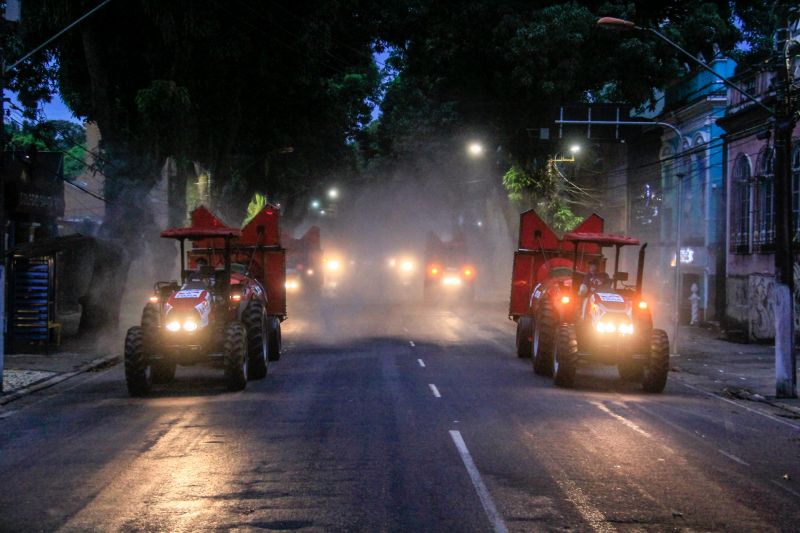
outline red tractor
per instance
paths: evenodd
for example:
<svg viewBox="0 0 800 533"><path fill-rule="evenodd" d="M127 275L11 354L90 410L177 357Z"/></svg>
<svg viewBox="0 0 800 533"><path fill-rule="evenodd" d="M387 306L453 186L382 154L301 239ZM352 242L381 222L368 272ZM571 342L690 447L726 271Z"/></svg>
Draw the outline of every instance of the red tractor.
<svg viewBox="0 0 800 533"><path fill-rule="evenodd" d="M311 226L302 237L296 239L284 234L283 240L286 250L287 277L286 284L287 291L291 293L303 293L307 295L318 295L322 290L324 275L323 266L323 254L321 246L320 229L316 226Z"/></svg>
<svg viewBox="0 0 800 533"><path fill-rule="evenodd" d="M515 255L509 316L517 322L517 353L520 358L532 357L535 374L552 376L557 386L572 387L579 364L587 360L617 366L621 378L631 381L640 381L645 392L661 392L665 388L669 367L669 343L665 331L654 328L648 303L642 296L643 269L646 243L639 248L636 283L628 284L628 273L620 271L620 251L625 246L639 246L639 241L632 238L602 233L603 220L594 214L560 240L532 210L521 216L519 249ZM612 276L606 273L606 260L602 254L603 248L613 248L615 257Z"/></svg>
<svg viewBox="0 0 800 533"><path fill-rule="evenodd" d="M203 207L193 211L191 227L166 229L160 236L178 240L180 244L181 281L157 282L149 303L144 308L140 326L130 327L125 342L125 373L130 395L141 396L149 392L153 383L165 383L173 380L177 365L191 365L209 361L223 367L227 389L242 390L248 381L266 377L269 362L279 359L281 346L280 322L285 319L285 257L278 238L278 209L268 205L243 229L228 227ZM193 244L191 250L184 249L187 240Z"/></svg>
<svg viewBox="0 0 800 533"><path fill-rule="evenodd" d="M425 275L423 288L425 301L430 302L437 298L446 297L451 294L460 294L465 296L468 301L473 301L475 294L475 281L477 273L475 268L468 259L466 241L463 233L457 232L451 240L445 242L433 232L429 232L425 252Z"/></svg>

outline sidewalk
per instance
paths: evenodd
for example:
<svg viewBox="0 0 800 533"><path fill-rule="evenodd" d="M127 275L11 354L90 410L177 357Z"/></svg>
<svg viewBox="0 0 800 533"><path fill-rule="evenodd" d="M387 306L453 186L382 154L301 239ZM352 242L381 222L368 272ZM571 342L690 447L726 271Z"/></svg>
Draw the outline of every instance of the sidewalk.
<svg viewBox="0 0 800 533"><path fill-rule="evenodd" d="M800 415L800 400L775 399L774 346L761 344L742 344L721 339L717 333L704 328L684 326L680 331L679 355L671 357L671 370L670 379L677 379L686 384L727 397L766 403Z"/></svg>
<svg viewBox="0 0 800 533"><path fill-rule="evenodd" d="M78 374L102 367L113 365L119 362L119 354L110 354L107 350L73 341L64 344L56 351L46 354L6 354L3 381L3 391L0 395L0 406L32 392L57 384Z"/></svg>

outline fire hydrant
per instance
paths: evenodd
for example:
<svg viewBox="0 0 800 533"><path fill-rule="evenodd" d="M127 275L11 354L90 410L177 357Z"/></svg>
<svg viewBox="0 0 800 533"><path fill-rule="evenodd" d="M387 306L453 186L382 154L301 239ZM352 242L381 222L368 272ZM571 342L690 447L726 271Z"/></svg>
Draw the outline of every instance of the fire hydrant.
<svg viewBox="0 0 800 533"><path fill-rule="evenodd" d="M689 297L691 308L691 318L690 325L699 325L699 302L701 298L698 293L699 289L697 284L693 283L691 286L691 296Z"/></svg>

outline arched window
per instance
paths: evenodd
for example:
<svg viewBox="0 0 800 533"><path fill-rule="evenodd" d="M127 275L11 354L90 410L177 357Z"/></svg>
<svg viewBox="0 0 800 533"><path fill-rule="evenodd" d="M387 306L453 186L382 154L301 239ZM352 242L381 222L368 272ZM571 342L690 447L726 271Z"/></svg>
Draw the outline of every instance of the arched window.
<svg viewBox="0 0 800 533"><path fill-rule="evenodd" d="M793 221L794 226L793 241L796 244L800 244L800 146L798 143L800 139L792 140L794 145L792 157L792 199Z"/></svg>
<svg viewBox="0 0 800 533"><path fill-rule="evenodd" d="M751 213L751 190L752 178L750 161L746 155L741 154L736 158L733 170L732 190L733 198L731 224L731 236L732 252L737 253L750 253Z"/></svg>
<svg viewBox="0 0 800 533"><path fill-rule="evenodd" d="M756 175L757 185L754 218L755 229L753 237L754 246L761 248L767 248L763 251L769 251L774 244L775 219L774 212L774 150L770 147L764 147L759 154L756 167Z"/></svg>

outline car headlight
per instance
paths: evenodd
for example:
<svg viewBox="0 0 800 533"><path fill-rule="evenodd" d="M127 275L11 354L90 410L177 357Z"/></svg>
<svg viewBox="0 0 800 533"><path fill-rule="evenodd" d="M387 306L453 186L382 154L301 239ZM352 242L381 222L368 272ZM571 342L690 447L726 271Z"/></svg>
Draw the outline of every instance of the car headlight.
<svg viewBox="0 0 800 533"><path fill-rule="evenodd" d="M168 322L166 326L166 329L172 332L176 332L180 330L181 329L181 325L179 321L175 320Z"/></svg>
<svg viewBox="0 0 800 533"><path fill-rule="evenodd" d="M411 261L407 260L401 263L401 269L406 272L410 272L414 270L414 265Z"/></svg>
<svg viewBox="0 0 800 533"><path fill-rule="evenodd" d="M192 332L197 330L198 329L198 325L196 321L192 319L189 319L185 321L183 325L183 329L188 332Z"/></svg>

